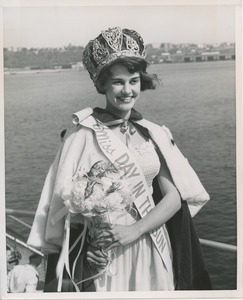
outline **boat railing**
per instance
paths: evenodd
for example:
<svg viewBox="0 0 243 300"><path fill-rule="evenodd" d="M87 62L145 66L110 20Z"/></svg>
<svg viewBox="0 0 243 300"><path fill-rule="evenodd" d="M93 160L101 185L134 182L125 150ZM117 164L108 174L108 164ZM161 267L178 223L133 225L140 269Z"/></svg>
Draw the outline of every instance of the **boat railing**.
<svg viewBox="0 0 243 300"><path fill-rule="evenodd" d="M34 252L40 255L40 256L44 256L44 254L40 251L28 245L22 241L14 237L7 233L6 234L7 238L15 242L16 242L21 245L25 247L26 248L27 248L33 252Z"/></svg>
<svg viewBox="0 0 243 300"><path fill-rule="evenodd" d="M6 209L6 215L17 222L30 229L31 227L32 226L19 218L21 217L34 217L35 213L35 212L26 211L24 210L10 209ZM207 246L213 248L230 252L237 252L237 246L221 242L214 241L206 239L199 238L201 245Z"/></svg>

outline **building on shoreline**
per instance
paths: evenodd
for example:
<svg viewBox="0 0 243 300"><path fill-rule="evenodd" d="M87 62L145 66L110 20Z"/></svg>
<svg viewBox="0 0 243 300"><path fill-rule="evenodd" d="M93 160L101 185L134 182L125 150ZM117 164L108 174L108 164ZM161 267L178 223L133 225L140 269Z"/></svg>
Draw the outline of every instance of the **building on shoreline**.
<svg viewBox="0 0 243 300"><path fill-rule="evenodd" d="M195 62L215 61L220 60L235 60L235 44L229 44L225 43L218 45L198 45L192 44L172 45L167 43L165 44L161 44L161 47L158 49L149 47L148 56L150 56L150 63L174 63ZM152 53L152 55L149 54Z"/></svg>

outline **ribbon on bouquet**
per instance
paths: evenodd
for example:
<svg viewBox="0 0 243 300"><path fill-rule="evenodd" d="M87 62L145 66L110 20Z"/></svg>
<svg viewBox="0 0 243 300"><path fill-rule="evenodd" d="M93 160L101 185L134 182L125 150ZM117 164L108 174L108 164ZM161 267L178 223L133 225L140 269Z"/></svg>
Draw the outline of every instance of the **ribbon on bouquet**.
<svg viewBox="0 0 243 300"><path fill-rule="evenodd" d="M154 202L143 173L133 154L129 150L109 128L91 116L80 122L81 125L89 128L94 131L98 144L103 153L114 166L123 169L125 173L125 178L131 181L132 191L135 198L134 203L142 219L151 210L155 207ZM159 253L167 271L171 274L173 273L169 248L168 234L163 225L150 232L151 238Z"/></svg>
<svg viewBox="0 0 243 300"><path fill-rule="evenodd" d="M94 279L106 272L109 272L110 276L116 275L118 271L116 264L115 266L115 272L112 271L112 266L116 260L116 254L114 249L111 250L111 255L108 259L108 263L106 267L95 275L89 277L82 280L78 282L75 282L75 271L78 259L80 255L83 248L88 226L88 222L86 218L83 219L84 227L82 231L69 250L70 235L71 213L66 209L61 209L52 219L52 223L53 225L57 222L63 217L65 216L64 235L61 253L60 254L56 269L56 273L58 282L57 292L61 292L62 285L63 279L63 272L65 267L69 277L73 284L76 292L80 292L78 285L89 280ZM69 255L77 245L81 238L81 242L79 250L73 263L72 272L70 270Z"/></svg>
<svg viewBox="0 0 243 300"><path fill-rule="evenodd" d="M101 275L107 272L108 271L110 276L112 276L116 275L118 271L117 266L115 266L115 270L116 271L112 272L111 267L115 260L116 263L116 254L114 249L111 249L111 253L113 254L114 258L113 260L112 255L109 259L108 257L108 263L106 267L101 270L101 271L94 275L84 279L76 283L76 285L78 285L89 280L98 278Z"/></svg>
<svg viewBox="0 0 243 300"><path fill-rule="evenodd" d="M61 292L62 285L63 279L63 274L64 268L65 268L75 288L76 292L80 292L78 285L74 280L74 274L78 258L83 248L84 243L87 230L87 222L84 217L84 228L83 230L70 249L69 250L70 232L70 225L71 215L69 211L66 215L65 220L64 235L61 253L60 254L56 269L56 273L58 281L58 286L56 291ZM79 241L81 238L81 243L80 248L75 260L74 261L72 269L72 273L70 270L69 257L69 255L72 251Z"/></svg>

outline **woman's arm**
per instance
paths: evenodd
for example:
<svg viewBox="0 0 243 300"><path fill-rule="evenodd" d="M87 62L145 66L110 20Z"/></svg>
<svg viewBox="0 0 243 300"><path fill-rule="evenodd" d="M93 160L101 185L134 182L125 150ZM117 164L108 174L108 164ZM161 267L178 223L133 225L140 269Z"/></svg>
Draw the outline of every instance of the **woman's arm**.
<svg viewBox="0 0 243 300"><path fill-rule="evenodd" d="M166 164L163 158L160 158L161 163L161 167L158 176L158 180L162 195L164 195L161 201L144 217L135 223L131 225L126 226L122 225L112 225L107 235L105 231L99 236L97 236L97 240L96 245L99 247L105 246L107 250L111 249L119 245L123 245L124 246L131 243L137 239L144 234L149 232L160 226L166 222L180 209L181 205L181 199L179 193L173 183L168 169Z"/></svg>
<svg viewBox="0 0 243 300"><path fill-rule="evenodd" d="M167 166L163 158L160 158L161 163L161 167L158 176L158 181L161 192L163 196L162 200L143 218L133 224L134 228L140 233L140 236L144 234L149 232L165 223L180 209L181 205L181 199L178 191L173 183L172 179Z"/></svg>

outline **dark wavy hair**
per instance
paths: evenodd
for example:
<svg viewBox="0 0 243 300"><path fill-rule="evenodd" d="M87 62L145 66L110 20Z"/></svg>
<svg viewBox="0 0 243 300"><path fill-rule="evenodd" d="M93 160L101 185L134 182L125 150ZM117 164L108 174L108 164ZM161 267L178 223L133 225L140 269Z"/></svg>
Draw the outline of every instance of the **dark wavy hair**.
<svg viewBox="0 0 243 300"><path fill-rule="evenodd" d="M141 73L140 74L141 87L141 91L144 91L150 89L152 90L156 88L159 81L158 76L155 74L148 74L146 70L149 64L147 61L141 58L133 57L122 57L117 59L113 62L103 67L97 79L95 84L97 91L101 94L105 94L105 85L107 81L112 75L111 71L111 67L116 64L120 64L126 67L131 74L137 72Z"/></svg>

